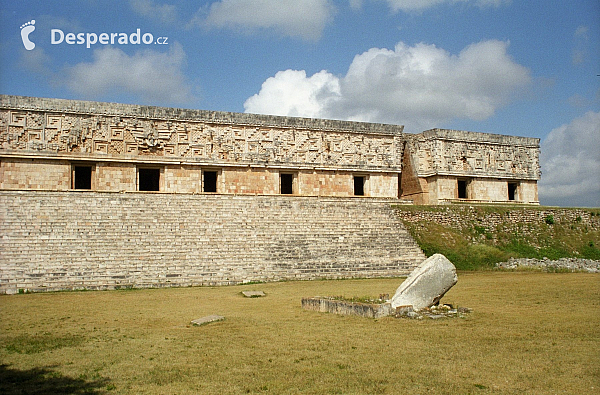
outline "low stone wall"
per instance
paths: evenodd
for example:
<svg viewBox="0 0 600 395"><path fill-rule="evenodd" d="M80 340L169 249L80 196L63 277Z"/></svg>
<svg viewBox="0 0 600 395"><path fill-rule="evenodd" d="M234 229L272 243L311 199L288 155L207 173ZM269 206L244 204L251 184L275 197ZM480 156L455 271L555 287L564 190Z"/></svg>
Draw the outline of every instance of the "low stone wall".
<svg viewBox="0 0 600 395"><path fill-rule="evenodd" d="M281 196L213 195L55 191L0 191L0 293L81 289L101 289L234 284L253 281L273 281L289 279L346 278L396 276L406 275L426 258L391 207L395 200L360 198L329 198Z"/></svg>
<svg viewBox="0 0 600 395"><path fill-rule="evenodd" d="M393 311L390 303L373 304L349 302L330 298L325 298L316 297L312 298L302 298L302 309L338 314L343 315L355 315L368 318L379 318L392 315Z"/></svg>
<svg viewBox="0 0 600 395"><path fill-rule="evenodd" d="M497 263L496 266L501 269L507 269L512 270L516 269L531 268L546 271L568 271L579 272L600 273L600 261L586 259L570 258L564 258L557 260L523 258L511 258L510 261Z"/></svg>
<svg viewBox="0 0 600 395"><path fill-rule="evenodd" d="M563 223L573 224L577 223L588 226L590 230L600 230L600 211L596 209L539 208L525 207L516 207L498 211L488 210L486 206L479 206L462 205L447 207L433 207L429 210L419 209L414 210L410 208L397 210L398 214L402 220L413 223L422 221L435 223L445 226L451 226L458 229L469 227L475 222L481 227L489 229L496 229L499 225L512 224L520 227L520 232L527 231L527 224L537 224L550 222L558 224Z"/></svg>

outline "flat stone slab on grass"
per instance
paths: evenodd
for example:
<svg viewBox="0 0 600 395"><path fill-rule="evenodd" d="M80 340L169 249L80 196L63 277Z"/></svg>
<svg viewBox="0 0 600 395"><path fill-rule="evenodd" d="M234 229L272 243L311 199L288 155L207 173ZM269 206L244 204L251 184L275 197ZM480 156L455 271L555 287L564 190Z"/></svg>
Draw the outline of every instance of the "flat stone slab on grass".
<svg viewBox="0 0 600 395"><path fill-rule="evenodd" d="M266 296L264 292L262 291L242 291L242 293L245 297L252 298L262 297Z"/></svg>
<svg viewBox="0 0 600 395"><path fill-rule="evenodd" d="M214 322L221 321L225 319L225 317L217 315L210 315L191 321L192 325L199 326Z"/></svg>
<svg viewBox="0 0 600 395"><path fill-rule="evenodd" d="M351 302L324 297L315 297L311 298L303 298L301 302L303 309L345 315L355 315L370 318L379 318L391 315L392 311L390 303L375 304Z"/></svg>

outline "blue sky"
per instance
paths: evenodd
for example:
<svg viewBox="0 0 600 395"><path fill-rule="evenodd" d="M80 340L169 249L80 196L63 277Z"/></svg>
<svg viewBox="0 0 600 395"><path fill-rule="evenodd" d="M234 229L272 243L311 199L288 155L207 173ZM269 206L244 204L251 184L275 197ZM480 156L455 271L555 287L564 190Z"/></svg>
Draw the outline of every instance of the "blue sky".
<svg viewBox="0 0 600 395"><path fill-rule="evenodd" d="M540 198L542 204L569 206L600 206L600 31L600 1L498 0L226 0L212 1L102 0L52 1L0 0L0 93L5 94L118 102L239 112L249 112L402 124L413 133L435 127L534 137L542 139ZM127 44L117 41L124 36L114 35L114 44L77 44L78 33L93 42L93 35L123 33L127 36ZM36 47L28 51L22 40L22 29L32 30L27 37ZM74 33L75 43L59 42L61 34ZM140 29L140 44L130 43L131 35Z"/></svg>

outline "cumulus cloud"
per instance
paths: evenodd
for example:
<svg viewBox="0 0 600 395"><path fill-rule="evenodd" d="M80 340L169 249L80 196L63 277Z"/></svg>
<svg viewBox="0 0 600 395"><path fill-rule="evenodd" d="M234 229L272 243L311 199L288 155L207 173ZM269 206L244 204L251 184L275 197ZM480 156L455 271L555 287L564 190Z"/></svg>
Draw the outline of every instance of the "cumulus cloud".
<svg viewBox="0 0 600 395"><path fill-rule="evenodd" d="M385 0L394 12L400 11L407 12L421 11L445 3L453 4L456 3L463 3L472 4L481 7L486 7L493 6L497 7L510 2L510 0Z"/></svg>
<svg viewBox="0 0 600 395"><path fill-rule="evenodd" d="M548 205L600 207L600 150L600 112L590 112L575 119L571 123L563 125L551 131L541 145L540 161L542 168L542 177L539 184L540 203Z"/></svg>
<svg viewBox="0 0 600 395"><path fill-rule="evenodd" d="M287 116L297 116L315 118L322 118L327 116L326 109L329 103L339 98L340 80L324 70L308 78L305 71L286 70L278 72L274 77L269 78L264 82L260 93L249 98L244 104L245 108L251 112Z"/></svg>
<svg viewBox="0 0 600 395"><path fill-rule="evenodd" d="M170 46L169 52L162 53L151 50L138 51L131 56L119 49L110 47L93 50L93 61L88 63L80 63L66 68L62 83L71 90L85 97L94 98L106 93L125 93L139 96L144 101L148 103L162 104L177 103L183 104L191 102L194 98L186 81L182 70L186 62L186 56L180 44L175 43Z"/></svg>
<svg viewBox="0 0 600 395"><path fill-rule="evenodd" d="M407 131L416 132L433 127L439 127L443 122L458 118L482 120L492 116L496 109L508 103L516 92L529 84L531 80L528 69L514 62L507 53L508 43L492 40L469 45L456 56L434 45L420 44L409 46L400 41L393 50L373 48L355 57L345 76L339 77L324 71L307 78L304 71L286 70L266 80L259 93L248 99L244 104L246 112L329 118L373 122L397 123L405 125Z"/></svg>
<svg viewBox="0 0 600 395"><path fill-rule="evenodd" d="M165 4L157 5L151 0L130 0L130 5L133 11L146 18L153 19L166 24L177 22L177 11L174 5Z"/></svg>
<svg viewBox="0 0 600 395"><path fill-rule="evenodd" d="M332 20L334 8L330 0L222 0L211 4L205 17L197 17L195 23L211 28L230 28L251 31L262 29L270 29L286 36L297 37L308 40L315 40L319 39L326 24ZM202 9L201 15L206 11Z"/></svg>

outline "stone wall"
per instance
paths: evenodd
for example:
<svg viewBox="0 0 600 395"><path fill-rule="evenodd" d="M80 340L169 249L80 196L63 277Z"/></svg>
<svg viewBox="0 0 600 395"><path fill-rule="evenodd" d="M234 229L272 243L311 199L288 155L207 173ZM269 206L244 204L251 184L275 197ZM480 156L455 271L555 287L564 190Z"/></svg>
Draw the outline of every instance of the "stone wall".
<svg viewBox="0 0 600 395"><path fill-rule="evenodd" d="M523 137L442 129L432 129L416 135L407 135L411 144L411 150L414 154L419 176L424 177L435 175L448 175L470 177L480 177L536 180L540 177L539 154L539 139Z"/></svg>
<svg viewBox="0 0 600 395"><path fill-rule="evenodd" d="M552 217L553 222L558 224L563 223L569 224L578 223L588 226L590 230L600 230L600 215L596 215L595 211L582 209L562 208L522 208L518 207L497 212L492 209L483 212L479 211L477 206L464 205L445 208L440 206L430 210L397 210L398 214L402 220L409 222L432 222L446 226L451 226L457 229L464 227L471 228L474 222L483 228L494 229L503 224L523 225L544 223L548 217ZM522 232L527 227L519 229Z"/></svg>
<svg viewBox="0 0 600 395"><path fill-rule="evenodd" d="M277 196L198 195L188 194L83 192L75 191L0 191L0 293L72 289L108 289L128 287L155 287L232 284L253 281L271 281L287 279L344 278L406 275L425 258L390 206L398 200L355 198L321 198Z"/></svg>
<svg viewBox="0 0 600 395"><path fill-rule="evenodd" d="M0 189L75 190L73 168L92 165L92 191L144 191L139 186L140 167L160 171L159 191L171 193L203 193L203 171L219 172L217 192L237 194L281 194L280 175L293 176L293 194L305 196L327 196L346 197L356 195L407 199L419 204L437 204L460 199L473 201L502 202L509 201L538 204L537 181L540 177L539 156L539 139L434 128L416 135L403 134L403 126L371 123L245 114L93 102L0 95ZM457 185L469 183L466 193ZM357 194L357 179L363 186Z"/></svg>
<svg viewBox="0 0 600 395"><path fill-rule="evenodd" d="M138 191L137 172L139 168L156 168L160 170L160 191L168 193L203 193L202 178L203 171L214 171L218 172L217 185L217 192L225 194L262 194L275 195L280 194L280 173L294 175L294 195L347 197L354 196L354 176L358 175L365 178L364 196L387 198L398 198L398 174L382 172L360 172L317 170L303 170L284 168L252 167L222 167L169 163L132 163L99 161L26 159L9 157L0 159L0 190L60 190L64 191L74 189L74 178L73 167L79 165L88 165L92 167L92 191Z"/></svg>
<svg viewBox="0 0 600 395"><path fill-rule="evenodd" d="M428 203L432 204L449 202L454 201L463 201L497 203L504 203L508 202L538 204L538 199L537 182L529 180L500 179L492 178L470 178L451 176L433 176L427 178L427 187L429 200ZM460 199L458 183L460 181L465 182L465 197ZM511 199L509 195L509 185L514 184L515 191Z"/></svg>
<svg viewBox="0 0 600 395"><path fill-rule="evenodd" d="M0 95L0 149L11 155L56 156L93 160L126 158L130 161L192 162L199 164L219 166L244 165L261 165L265 167L320 168L335 170L382 170L399 172L401 165L402 136L403 126L368 123L191 110L106 103L34 98Z"/></svg>

